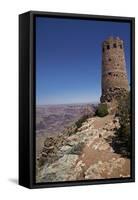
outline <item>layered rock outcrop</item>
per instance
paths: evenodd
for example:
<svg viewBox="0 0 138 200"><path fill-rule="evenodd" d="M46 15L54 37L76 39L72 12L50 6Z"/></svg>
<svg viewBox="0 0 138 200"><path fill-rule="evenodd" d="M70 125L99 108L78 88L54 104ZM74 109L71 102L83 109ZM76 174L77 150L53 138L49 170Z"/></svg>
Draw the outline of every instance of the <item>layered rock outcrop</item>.
<svg viewBox="0 0 138 200"><path fill-rule="evenodd" d="M71 135L65 134L59 136L46 138L42 152L40 156L37 161L40 165L37 165L37 182L48 182L77 180L98 179L113 178L126 177L130 176L130 160L126 158L121 157L121 155L115 153L113 148L110 144L110 138L115 134L115 129L119 128L119 123L117 117L115 119L113 115L109 115L103 118L96 117L88 118L77 131L77 132ZM40 163L44 160L41 166Z"/></svg>

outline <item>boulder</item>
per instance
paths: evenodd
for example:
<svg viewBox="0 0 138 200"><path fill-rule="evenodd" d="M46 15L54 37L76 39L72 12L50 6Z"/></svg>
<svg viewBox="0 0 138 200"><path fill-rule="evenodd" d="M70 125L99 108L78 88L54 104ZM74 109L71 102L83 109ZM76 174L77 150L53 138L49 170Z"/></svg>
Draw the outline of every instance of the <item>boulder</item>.
<svg viewBox="0 0 138 200"><path fill-rule="evenodd" d="M69 153L72 147L68 145L64 146L62 146L60 150L63 154L65 154Z"/></svg>

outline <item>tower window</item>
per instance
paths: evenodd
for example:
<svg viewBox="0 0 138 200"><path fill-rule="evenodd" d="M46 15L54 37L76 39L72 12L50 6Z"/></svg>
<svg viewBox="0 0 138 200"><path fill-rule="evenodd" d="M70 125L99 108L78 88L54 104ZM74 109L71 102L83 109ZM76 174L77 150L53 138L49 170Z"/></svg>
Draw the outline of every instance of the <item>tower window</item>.
<svg viewBox="0 0 138 200"><path fill-rule="evenodd" d="M109 58L109 61L111 61L111 58Z"/></svg>
<svg viewBox="0 0 138 200"><path fill-rule="evenodd" d="M117 46L115 42L113 45L114 48L117 48Z"/></svg>
<svg viewBox="0 0 138 200"><path fill-rule="evenodd" d="M122 49L122 45L120 45L121 50Z"/></svg>
<svg viewBox="0 0 138 200"><path fill-rule="evenodd" d="M104 53L104 46L102 50Z"/></svg>
<svg viewBox="0 0 138 200"><path fill-rule="evenodd" d="M109 72L108 75L111 75L111 72Z"/></svg>
<svg viewBox="0 0 138 200"><path fill-rule="evenodd" d="M107 49L110 49L110 47L111 46L107 45Z"/></svg>

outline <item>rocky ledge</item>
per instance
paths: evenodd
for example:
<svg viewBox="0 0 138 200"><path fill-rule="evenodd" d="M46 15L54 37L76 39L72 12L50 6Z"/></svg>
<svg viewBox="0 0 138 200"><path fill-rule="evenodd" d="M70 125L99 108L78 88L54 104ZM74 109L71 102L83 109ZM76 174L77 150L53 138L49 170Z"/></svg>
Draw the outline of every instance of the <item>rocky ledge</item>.
<svg viewBox="0 0 138 200"><path fill-rule="evenodd" d="M50 182L61 181L95 179L105 179L109 178L130 177L130 160L121 156L121 155L116 153L110 143L110 139L115 133L115 129L119 128L119 124L118 119L113 116L115 115L109 115L102 118L96 117L88 118L77 131L77 132L71 135L65 134L66 133L53 137L47 137L44 143L44 147L40 155L37 159L37 174L36 178L37 182Z"/></svg>

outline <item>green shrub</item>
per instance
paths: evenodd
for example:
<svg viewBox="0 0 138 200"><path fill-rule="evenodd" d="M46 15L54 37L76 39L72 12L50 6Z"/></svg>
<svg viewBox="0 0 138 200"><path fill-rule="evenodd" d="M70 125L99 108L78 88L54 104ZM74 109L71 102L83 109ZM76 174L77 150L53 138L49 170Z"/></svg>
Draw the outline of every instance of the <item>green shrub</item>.
<svg viewBox="0 0 138 200"><path fill-rule="evenodd" d="M103 117L109 114L107 106L107 104L102 104L104 103L100 104L99 105L95 113L96 116Z"/></svg>
<svg viewBox="0 0 138 200"><path fill-rule="evenodd" d="M116 115L119 119L120 127L118 131L117 130L116 134L120 140L126 148L127 152L130 153L131 147L131 141L130 120L130 96L128 92L128 95L120 97L120 99L118 101L118 109Z"/></svg>
<svg viewBox="0 0 138 200"><path fill-rule="evenodd" d="M77 131L77 127L75 123L73 125L64 130L64 134L68 135L69 136L70 136L76 133Z"/></svg>
<svg viewBox="0 0 138 200"><path fill-rule="evenodd" d="M81 127L83 122L85 122L88 118L93 116L93 113L88 113L90 114L86 114L81 117L75 122L73 123L75 124L71 124L73 125L69 127L64 130L64 133L69 136L70 136L76 133L80 127Z"/></svg>
<svg viewBox="0 0 138 200"><path fill-rule="evenodd" d="M83 122L85 122L89 117L89 115L83 115L79 120L75 122L75 124L77 127L77 129L81 127Z"/></svg>

